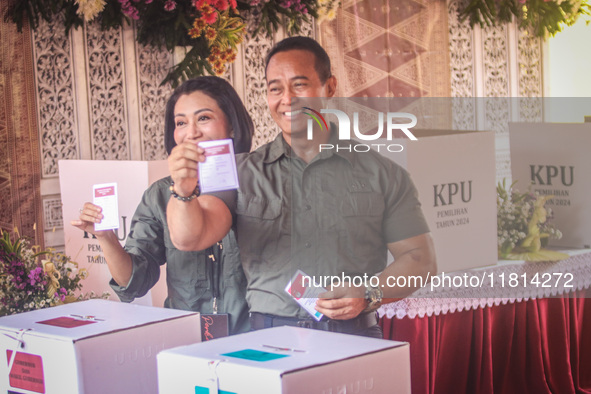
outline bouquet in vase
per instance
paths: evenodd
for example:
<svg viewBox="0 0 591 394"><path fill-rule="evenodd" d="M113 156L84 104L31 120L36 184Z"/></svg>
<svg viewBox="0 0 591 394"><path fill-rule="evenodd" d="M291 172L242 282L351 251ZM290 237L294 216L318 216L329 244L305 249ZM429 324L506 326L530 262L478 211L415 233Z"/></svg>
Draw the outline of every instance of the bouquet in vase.
<svg viewBox="0 0 591 394"><path fill-rule="evenodd" d="M20 237L16 228L12 236L7 232L0 230L0 316L4 316L27 311L45 308L61 304L92 298L108 298L109 292L98 296L92 292L87 294L82 294L82 280L86 278L89 273L84 269L79 269L78 264L70 260L68 256L50 249L43 251L37 246L32 246L26 238Z"/></svg>

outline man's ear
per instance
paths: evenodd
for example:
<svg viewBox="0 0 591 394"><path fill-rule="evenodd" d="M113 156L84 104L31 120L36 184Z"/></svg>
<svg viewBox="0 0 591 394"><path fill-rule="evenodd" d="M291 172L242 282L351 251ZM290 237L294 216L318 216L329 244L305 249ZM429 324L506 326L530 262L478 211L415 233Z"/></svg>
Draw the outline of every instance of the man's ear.
<svg viewBox="0 0 591 394"><path fill-rule="evenodd" d="M332 97L336 94L337 80L335 76L330 76L326 81L328 97Z"/></svg>

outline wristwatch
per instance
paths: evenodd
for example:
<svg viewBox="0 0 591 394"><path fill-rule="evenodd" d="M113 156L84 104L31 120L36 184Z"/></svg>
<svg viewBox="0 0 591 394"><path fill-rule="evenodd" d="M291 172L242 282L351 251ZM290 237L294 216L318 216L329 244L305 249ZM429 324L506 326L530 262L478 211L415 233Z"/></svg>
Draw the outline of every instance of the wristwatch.
<svg viewBox="0 0 591 394"><path fill-rule="evenodd" d="M382 304L383 292L380 287L367 286L365 290L365 299L368 303L367 307L365 308L364 312L369 312L377 310Z"/></svg>

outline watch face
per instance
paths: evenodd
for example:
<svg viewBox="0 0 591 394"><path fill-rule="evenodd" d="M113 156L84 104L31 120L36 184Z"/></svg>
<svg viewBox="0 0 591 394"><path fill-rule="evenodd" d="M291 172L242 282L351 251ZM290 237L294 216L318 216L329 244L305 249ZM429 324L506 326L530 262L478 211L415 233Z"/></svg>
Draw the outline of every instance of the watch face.
<svg viewBox="0 0 591 394"><path fill-rule="evenodd" d="M382 297L382 293L380 289L378 288L368 287L366 290L366 300L371 303L380 302L381 302Z"/></svg>

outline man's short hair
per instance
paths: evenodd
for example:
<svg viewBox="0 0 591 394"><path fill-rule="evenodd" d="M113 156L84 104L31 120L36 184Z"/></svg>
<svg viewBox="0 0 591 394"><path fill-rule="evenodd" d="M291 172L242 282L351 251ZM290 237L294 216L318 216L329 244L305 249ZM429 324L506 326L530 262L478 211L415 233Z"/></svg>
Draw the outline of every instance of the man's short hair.
<svg viewBox="0 0 591 394"><path fill-rule="evenodd" d="M315 69L322 84L324 84L331 75L331 63L328 54L320 44L312 38L300 36L295 36L284 39L275 45L268 54L265 61L265 77L266 75L268 65L272 57L278 53L293 50L303 50L311 52L315 57Z"/></svg>

